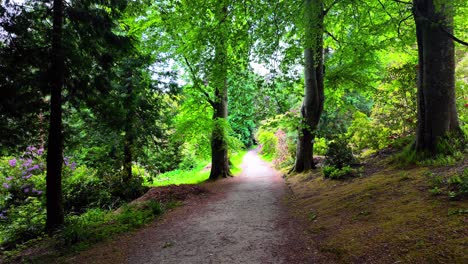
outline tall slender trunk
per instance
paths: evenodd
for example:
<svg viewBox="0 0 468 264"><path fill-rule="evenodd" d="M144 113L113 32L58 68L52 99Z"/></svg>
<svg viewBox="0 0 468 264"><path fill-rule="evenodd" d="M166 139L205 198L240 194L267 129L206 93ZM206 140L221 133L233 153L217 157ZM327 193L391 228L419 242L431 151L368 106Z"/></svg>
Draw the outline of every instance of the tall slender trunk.
<svg viewBox="0 0 468 264"><path fill-rule="evenodd" d="M324 97L323 54L323 1L319 1L305 0L304 4L305 32L304 61L305 94L301 110L301 122L298 133L298 139L296 153L296 160L294 168L295 172L301 172L309 170L315 167L313 160L313 142L315 137L315 133L323 110Z"/></svg>
<svg viewBox="0 0 468 264"><path fill-rule="evenodd" d="M418 123L415 147L417 151L436 154L438 140L449 132L454 131L459 132L460 128L455 103L455 70L454 47L453 41L444 30L451 33L453 32L453 7L451 3L445 3L439 0L436 5L433 0L413 0L413 12L416 25L416 32L418 47L418 62L419 66L418 75Z"/></svg>
<svg viewBox="0 0 468 264"><path fill-rule="evenodd" d="M50 121L48 141L47 162L46 187L46 204L47 210L46 231L52 232L60 227L64 222L64 216L62 200L62 191L61 176L63 160L62 109L62 91L64 84L64 55L62 39L63 35L63 0L54 0L53 13L52 45L51 54L51 67L50 71L51 81Z"/></svg>
<svg viewBox="0 0 468 264"><path fill-rule="evenodd" d="M215 55L212 73L212 82L215 90L213 104L213 127L211 139L212 165L209 179L212 180L233 175L230 171L226 130L228 111L228 89L227 85L228 67L228 61L226 33L225 31L227 12L227 6L223 5L218 15L218 19L220 22L218 38L215 47Z"/></svg>
<svg viewBox="0 0 468 264"><path fill-rule="evenodd" d="M127 112L126 114L125 125L124 151L124 159L123 166L124 170L123 175L123 181L126 182L130 181L133 177L132 172L132 160L133 158L132 153L134 142L134 131L133 131L135 111L134 110L133 97L133 93L132 84L129 84L127 88L127 97L125 100L125 104Z"/></svg>

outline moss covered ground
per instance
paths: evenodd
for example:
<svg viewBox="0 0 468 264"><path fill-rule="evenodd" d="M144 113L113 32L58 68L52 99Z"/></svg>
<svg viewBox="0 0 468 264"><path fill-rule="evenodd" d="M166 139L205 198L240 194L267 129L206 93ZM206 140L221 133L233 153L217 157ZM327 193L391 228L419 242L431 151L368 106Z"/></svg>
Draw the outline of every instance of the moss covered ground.
<svg viewBox="0 0 468 264"><path fill-rule="evenodd" d="M308 228L304 231L310 236L311 245L337 263L468 263L468 233L467 216L468 200L452 200L446 195L434 195L431 191L431 168L414 166L402 169L388 164L385 160L368 160L365 166L372 167L364 176L340 181L324 179L319 169L309 173L288 176L287 181L293 193L288 203L296 216L302 218ZM438 174L451 173L455 169L449 167L436 169ZM454 167L466 166L466 160Z"/></svg>

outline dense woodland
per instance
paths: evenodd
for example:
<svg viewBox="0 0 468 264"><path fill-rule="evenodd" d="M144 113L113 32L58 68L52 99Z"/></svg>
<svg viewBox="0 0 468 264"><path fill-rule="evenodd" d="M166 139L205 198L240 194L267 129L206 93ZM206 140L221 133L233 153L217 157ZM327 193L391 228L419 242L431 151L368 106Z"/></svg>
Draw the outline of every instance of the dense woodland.
<svg viewBox="0 0 468 264"><path fill-rule="evenodd" d="M125 0L3 0L0 10L0 248L5 251L14 249L23 243L49 235L57 238L66 247L87 238L82 233L86 226L110 221L107 213L142 195L151 187L173 184L196 183L233 176L245 150L259 146L264 158L273 162L276 167L290 174L319 170L330 180L358 177L364 157L391 152L391 162L406 166L451 166L466 161L468 125L468 3L463 0L341 0L266 1L262 0L167 0L161 1ZM468 168L449 187L449 196L454 199L465 199L468 192ZM149 211L137 212L130 208L128 214L144 223L171 205L149 204Z"/></svg>

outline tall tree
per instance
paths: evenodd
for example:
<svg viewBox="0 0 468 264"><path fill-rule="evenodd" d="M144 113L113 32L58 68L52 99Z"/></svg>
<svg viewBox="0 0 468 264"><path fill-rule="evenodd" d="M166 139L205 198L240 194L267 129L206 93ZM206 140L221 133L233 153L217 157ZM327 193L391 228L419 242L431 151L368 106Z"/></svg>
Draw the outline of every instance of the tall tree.
<svg viewBox="0 0 468 264"><path fill-rule="evenodd" d="M64 222L64 216L62 200L62 184L61 180L63 159L62 111L62 90L64 85L65 61L64 57L63 38L64 7L63 0L54 0L53 5L53 21L52 38L50 75L51 81L50 121L48 141L47 162L46 188L47 212L46 229L50 232L60 227Z"/></svg>
<svg viewBox="0 0 468 264"><path fill-rule="evenodd" d="M315 137L315 133L323 110L324 96L323 54L323 36L324 26L323 22L325 13L322 1L304 0L304 64L305 94L301 109L301 123L299 128L299 132L296 153L296 160L294 168L295 172L302 172L314 168L313 155L313 141Z"/></svg>
<svg viewBox="0 0 468 264"><path fill-rule="evenodd" d="M212 71L210 78L211 83L214 88L214 100L212 101L213 113L213 127L211 139L211 155L212 165L209 179L213 180L218 178L231 176L229 164L227 139L225 126L227 125L228 109L228 88L227 84L228 68L227 24L229 23L228 8L226 1L221 1L223 3L217 7L216 14L216 19L218 23L217 38L215 38L215 54Z"/></svg>
<svg viewBox="0 0 468 264"><path fill-rule="evenodd" d="M438 140L450 132L458 133L461 131L456 110L455 97L455 66L453 32L453 20L454 10L453 1L421 0L413 0L413 11L416 27L416 34L418 46L418 59L419 63L418 74L418 124L415 147L417 151L435 154Z"/></svg>

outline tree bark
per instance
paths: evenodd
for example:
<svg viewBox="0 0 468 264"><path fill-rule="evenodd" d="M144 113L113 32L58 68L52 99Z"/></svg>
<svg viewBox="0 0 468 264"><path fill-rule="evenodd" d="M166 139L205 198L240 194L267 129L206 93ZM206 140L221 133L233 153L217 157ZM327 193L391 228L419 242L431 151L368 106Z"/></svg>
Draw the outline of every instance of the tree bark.
<svg viewBox="0 0 468 264"><path fill-rule="evenodd" d="M313 160L313 142L315 137L315 133L323 110L324 97L323 54L323 20L324 16L323 7L323 2L319 1L305 0L304 4L305 20L305 36L304 59L305 63L304 67L305 89L305 94L301 110L301 122L298 133L298 139L296 153L296 159L294 171L299 172L303 172L311 169L315 167Z"/></svg>
<svg viewBox="0 0 468 264"><path fill-rule="evenodd" d="M211 81L215 90L213 104L213 127L211 139L212 165L209 179L212 180L232 176L229 164L227 138L226 131L228 112L228 89L227 85L228 67L228 59L226 37L226 31L225 27L227 14L227 8L225 4L218 13L219 26L218 37L215 44L215 55L212 72Z"/></svg>
<svg viewBox="0 0 468 264"><path fill-rule="evenodd" d="M62 0L54 0L53 11L52 46L51 53L51 66L50 70L51 82L50 120L48 140L47 163L46 186L46 202L47 212L46 229L50 234L62 226L64 222L64 216L62 198L62 190L61 175L63 163L63 146L62 123L62 91L64 84L64 53L62 41L63 19L63 4Z"/></svg>
<svg viewBox="0 0 468 264"><path fill-rule="evenodd" d="M418 47L418 82L417 86L418 92L418 123L415 148L419 152L429 153L435 155L437 151L437 143L440 138L453 131L460 132L460 128L457 115L455 101L455 72L454 43L452 39L444 30L452 34L453 32L453 7L450 2L439 1L436 5L433 0L413 0L413 13L416 25L416 32Z"/></svg>

